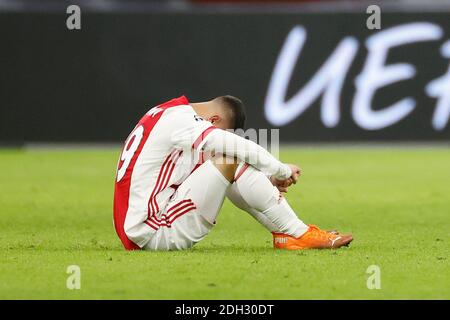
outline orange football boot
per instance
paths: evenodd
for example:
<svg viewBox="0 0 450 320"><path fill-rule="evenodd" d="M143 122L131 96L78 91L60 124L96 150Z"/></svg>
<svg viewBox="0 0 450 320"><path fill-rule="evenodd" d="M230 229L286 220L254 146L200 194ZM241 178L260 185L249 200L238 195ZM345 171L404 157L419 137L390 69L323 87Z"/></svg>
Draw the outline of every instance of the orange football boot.
<svg viewBox="0 0 450 320"><path fill-rule="evenodd" d="M348 246L353 239L351 234L342 235L335 231L324 231L313 225L309 225L308 231L298 238L285 234L273 232L273 244L276 249L298 250L313 249L332 249L339 248L343 246Z"/></svg>

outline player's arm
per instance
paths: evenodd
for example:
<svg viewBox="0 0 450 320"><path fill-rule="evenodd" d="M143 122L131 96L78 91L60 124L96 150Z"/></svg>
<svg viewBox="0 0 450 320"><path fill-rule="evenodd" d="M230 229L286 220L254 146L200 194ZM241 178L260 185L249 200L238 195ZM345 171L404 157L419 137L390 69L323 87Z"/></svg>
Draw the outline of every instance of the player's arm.
<svg viewBox="0 0 450 320"><path fill-rule="evenodd" d="M285 187L287 187L291 184L296 182L300 173L299 168L293 165L284 164L274 157L265 149L256 143L224 130L216 129L204 139L202 147L204 151L213 151L217 153L221 153L231 157L235 157L242 161L246 162L263 172L267 173L275 179L285 182Z"/></svg>
<svg viewBox="0 0 450 320"><path fill-rule="evenodd" d="M187 109L180 108L177 112L171 119L170 125L176 127L171 136L171 141L177 148L190 148L224 154L231 157L235 157L244 162L246 162L258 169L268 174L275 179L282 181L288 186L297 181L300 172L298 166L283 164L262 147L255 143L230 132L216 128L191 112Z"/></svg>

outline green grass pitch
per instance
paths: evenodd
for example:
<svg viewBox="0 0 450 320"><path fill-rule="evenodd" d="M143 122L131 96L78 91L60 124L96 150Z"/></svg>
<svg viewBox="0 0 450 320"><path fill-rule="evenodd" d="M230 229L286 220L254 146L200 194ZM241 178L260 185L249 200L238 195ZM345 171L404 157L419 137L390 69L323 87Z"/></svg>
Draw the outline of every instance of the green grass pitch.
<svg viewBox="0 0 450 320"><path fill-rule="evenodd" d="M112 226L112 201L114 173L119 150L101 151L25 151L3 150L0 154L0 299L104 299L369 299L450 298L450 153L448 149L367 149L284 149L280 157L286 162L299 163L305 172L301 182L289 191L287 198L305 222L354 233L355 240L349 248L333 251L280 252L272 249L271 236L246 213L234 208L227 201L219 216L217 225L206 239L190 250L179 252L124 252ZM66 289L67 268L70 264L81 267L81 290ZM370 265L379 265L381 272L381 289L369 290L365 284L369 275L365 272Z"/></svg>

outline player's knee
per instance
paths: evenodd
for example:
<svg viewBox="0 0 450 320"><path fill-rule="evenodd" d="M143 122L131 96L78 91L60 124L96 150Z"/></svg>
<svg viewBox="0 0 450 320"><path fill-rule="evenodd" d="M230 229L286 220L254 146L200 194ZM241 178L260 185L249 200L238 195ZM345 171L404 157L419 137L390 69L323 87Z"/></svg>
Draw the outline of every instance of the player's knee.
<svg viewBox="0 0 450 320"><path fill-rule="evenodd" d="M220 154L216 154L211 160L214 165L222 174L228 181L232 182L234 179L235 173L239 164L237 159L236 158L230 157Z"/></svg>
<svg viewBox="0 0 450 320"><path fill-rule="evenodd" d="M270 208L279 203L280 197L280 192L274 187L265 189L265 190L258 188L258 192L255 192L256 189L252 189L238 183L237 184L238 188L245 201L250 207L262 212L269 208Z"/></svg>
<svg viewBox="0 0 450 320"><path fill-rule="evenodd" d="M259 211L263 211L277 204L280 199L280 193L277 188L272 185L269 179L265 176L257 169L251 166L250 165L236 182L236 187L238 191L243 197L246 203L251 207Z"/></svg>

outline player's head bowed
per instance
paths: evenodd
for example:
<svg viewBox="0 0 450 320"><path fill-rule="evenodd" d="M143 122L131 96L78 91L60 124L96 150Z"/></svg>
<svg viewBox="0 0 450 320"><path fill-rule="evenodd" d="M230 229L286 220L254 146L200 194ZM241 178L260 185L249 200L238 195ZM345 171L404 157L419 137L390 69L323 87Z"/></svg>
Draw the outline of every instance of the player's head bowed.
<svg viewBox="0 0 450 320"><path fill-rule="evenodd" d="M200 116L209 121L215 126L222 129L231 129L235 130L240 129L244 129L246 117L244 104L239 98L229 95L223 95L225 96L220 96L210 101L201 103L196 103L192 104L195 110Z"/></svg>

